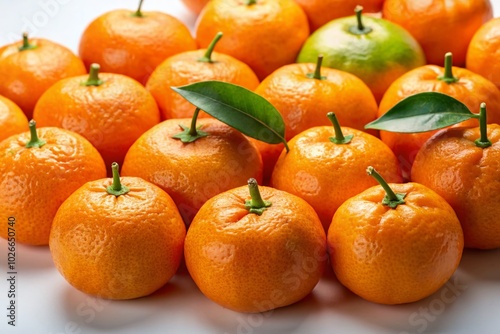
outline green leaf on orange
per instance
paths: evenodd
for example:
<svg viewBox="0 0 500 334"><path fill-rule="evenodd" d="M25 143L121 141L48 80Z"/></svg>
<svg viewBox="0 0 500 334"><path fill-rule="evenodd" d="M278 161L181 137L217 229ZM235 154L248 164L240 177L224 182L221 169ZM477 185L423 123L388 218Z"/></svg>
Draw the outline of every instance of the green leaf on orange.
<svg viewBox="0 0 500 334"><path fill-rule="evenodd" d="M170 88L182 96L188 101L208 114L248 136L267 143L273 144L284 143L287 151L289 150L285 139L285 126L284 121L281 115L271 103L261 96L243 87L230 83L218 81L204 81L182 86Z"/></svg>
<svg viewBox="0 0 500 334"><path fill-rule="evenodd" d="M451 125L456 124L471 118L477 118L477 116L470 111L467 106L458 100L446 94L435 92L425 92L412 95L402 100L393 107L386 113L377 119L365 125L365 129L375 129L403 133L416 133L429 131L443 128Z"/></svg>

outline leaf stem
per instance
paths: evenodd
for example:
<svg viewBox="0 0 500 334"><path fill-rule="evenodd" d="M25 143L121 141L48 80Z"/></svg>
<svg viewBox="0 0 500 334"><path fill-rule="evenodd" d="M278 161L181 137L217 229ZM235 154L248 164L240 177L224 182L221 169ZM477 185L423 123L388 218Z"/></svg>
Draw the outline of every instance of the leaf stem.
<svg viewBox="0 0 500 334"><path fill-rule="evenodd" d="M313 79L322 80L326 79L326 76L321 76L321 68L323 59L323 55L321 54L319 55L318 56L317 61L314 73L310 73L306 74L307 77Z"/></svg>
<svg viewBox="0 0 500 334"><path fill-rule="evenodd" d="M200 108L196 108L191 121L191 125L190 128L189 133L191 136L195 136L198 134L197 131L196 124L197 120L200 110Z"/></svg>
<svg viewBox="0 0 500 334"><path fill-rule="evenodd" d="M121 183L119 172L119 167L118 163L114 162L111 164L112 169L113 183L109 186L106 189L108 193L108 194L113 195L117 197L124 194L129 193L130 189Z"/></svg>
<svg viewBox="0 0 500 334"><path fill-rule="evenodd" d="M452 72L453 62L453 56L451 52L447 52L445 55L444 64L444 75L438 77L438 79L447 83L450 84L458 81L459 79L453 76L453 70Z"/></svg>
<svg viewBox="0 0 500 334"><path fill-rule="evenodd" d="M261 215L265 211L267 207L271 207L272 203L268 201L264 201L262 198L259 190L257 181L253 178L248 179L248 184L251 200L247 200L245 203L245 207L249 212L254 213Z"/></svg>
<svg viewBox="0 0 500 334"><path fill-rule="evenodd" d="M336 116L334 112L329 112L328 111L327 116L330 120L334 128L335 133L335 137L329 137L330 141L336 144L345 144L349 143L352 139L353 135L344 136L340 125Z"/></svg>
<svg viewBox="0 0 500 334"><path fill-rule="evenodd" d="M283 137L283 143L285 147L286 152L287 154L290 150L287 142Z"/></svg>
<svg viewBox="0 0 500 334"><path fill-rule="evenodd" d="M245 4L248 6L251 5L257 4L257 0L247 0Z"/></svg>
<svg viewBox="0 0 500 334"><path fill-rule="evenodd" d="M480 138L475 141L476 146L480 147L481 148L486 148L492 145L491 141L488 139L487 132L487 118L486 105L483 101L480 106L480 112L478 116L476 113L475 118L479 119L480 134Z"/></svg>
<svg viewBox="0 0 500 334"><path fill-rule="evenodd" d="M132 16L137 17L143 17L142 11L141 10L143 2L143 0L140 0L138 8L134 14L132 14Z"/></svg>
<svg viewBox="0 0 500 334"><path fill-rule="evenodd" d="M23 34L23 45L17 49L20 51L30 50L38 48L38 46L33 44L30 44L29 42L28 35L25 31Z"/></svg>
<svg viewBox="0 0 500 334"><path fill-rule="evenodd" d="M222 38L223 34L222 32L218 32L213 39L207 49L203 57L199 59L198 60L198 61L203 62L213 63L213 61L211 58L214 48L218 41Z"/></svg>
<svg viewBox="0 0 500 334"><path fill-rule="evenodd" d="M46 144L46 142L38 137L36 127L36 123L33 119L29 121L29 125L30 135L31 136L30 140L26 143L25 147L28 148L36 147L39 148Z"/></svg>
<svg viewBox="0 0 500 334"><path fill-rule="evenodd" d="M92 63L90 67L89 76L87 80L87 81L81 83L82 85L87 86L99 86L101 85L105 82L99 78L100 65L95 63Z"/></svg>
<svg viewBox="0 0 500 334"><path fill-rule="evenodd" d="M354 9L357 21L357 25L349 27L349 31L354 34L361 35L370 33L372 30L372 28L364 26L362 19L362 15L363 7L359 5L357 5Z"/></svg>
<svg viewBox="0 0 500 334"><path fill-rule="evenodd" d="M367 169L367 174L371 176L377 180L377 181L382 187L385 190L386 194L383 200L382 199L382 204L389 206L393 209L399 205L405 203L404 198L406 194L399 193L395 193L390 187L383 177L370 165Z"/></svg>

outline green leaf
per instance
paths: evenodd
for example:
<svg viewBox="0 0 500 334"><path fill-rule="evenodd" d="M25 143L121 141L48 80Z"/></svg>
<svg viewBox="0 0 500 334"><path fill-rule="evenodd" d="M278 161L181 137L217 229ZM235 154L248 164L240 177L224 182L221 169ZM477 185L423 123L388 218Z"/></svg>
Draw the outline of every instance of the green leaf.
<svg viewBox="0 0 500 334"><path fill-rule="evenodd" d="M234 84L218 81L204 81L178 87L170 87L182 96L188 101L208 114L248 136L264 142L273 144L284 143L288 152L288 148L285 138L285 125L282 116L271 103L259 95L243 87Z"/></svg>
<svg viewBox="0 0 500 334"><path fill-rule="evenodd" d="M423 92L408 97L402 100L393 107L386 113L377 119L365 125L365 129L374 129L404 133L414 133L430 131L456 124L471 118L477 118L477 116L470 111L467 106L458 100L446 94L435 92Z"/></svg>

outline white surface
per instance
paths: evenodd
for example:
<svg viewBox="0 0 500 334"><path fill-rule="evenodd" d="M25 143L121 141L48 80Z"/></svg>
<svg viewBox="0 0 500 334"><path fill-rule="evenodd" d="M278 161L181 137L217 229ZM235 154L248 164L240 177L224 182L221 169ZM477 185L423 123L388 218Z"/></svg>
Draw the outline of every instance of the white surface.
<svg viewBox="0 0 500 334"><path fill-rule="evenodd" d="M47 334L78 333L115 333L126 334L149 333L221 333L253 334L308 333L459 333L499 334L500 327L500 251L466 251L459 269L449 282L435 294L419 302L405 305L385 306L367 302L349 292L337 282L329 270L310 296L295 305L262 314L241 314L224 309L204 297L198 290L186 272L182 270L172 281L151 296L130 301L111 301L98 299L84 294L71 287L55 270L47 247L30 247L17 245L17 293L17 327L7 326L6 309L7 305L6 240L0 239L1 276L0 285L0 333Z"/></svg>
<svg viewBox="0 0 500 334"><path fill-rule="evenodd" d="M0 239L0 333L47 334L86 333L236 333L240 334L273 333L487 333L500 334L500 250L483 252L466 250L459 269L449 283L434 295L417 303L395 306L383 306L364 301L340 286L329 271L310 296L295 305L264 314L248 315L229 311L208 300L199 292L184 269L167 285L151 296L131 301L112 302L88 296L71 287L55 269L47 247L17 246L17 327L7 326L7 245L6 240ZM135 9L138 0L0 0L0 45L17 40L22 31L27 30L34 36L44 37L61 43L76 51L80 34L91 19L104 12L121 7ZM195 17L177 0L146 0L142 9L164 11L173 14L192 27ZM494 5L500 10L500 0L495 0ZM57 4L47 8L46 3Z"/></svg>

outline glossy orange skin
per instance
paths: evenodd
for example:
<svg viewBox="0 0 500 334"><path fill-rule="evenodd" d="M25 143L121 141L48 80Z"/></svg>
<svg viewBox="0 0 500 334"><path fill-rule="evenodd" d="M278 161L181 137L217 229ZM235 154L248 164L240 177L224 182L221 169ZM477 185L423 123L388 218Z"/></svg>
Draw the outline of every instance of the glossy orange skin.
<svg viewBox="0 0 500 334"><path fill-rule="evenodd" d="M320 80L307 77L309 73L314 73L316 65L311 63L289 64L280 68L267 77L254 91L268 100L281 114L285 122L285 134L287 141L301 132L312 127L332 124L325 114L334 111L341 125L363 130L365 125L377 118L377 104L373 95L368 87L361 79L347 72L325 67L321 67L321 75L326 79Z"/></svg>
<svg viewBox="0 0 500 334"><path fill-rule="evenodd" d="M196 14L199 14L203 8L209 1L210 0L182 0L182 1L189 10Z"/></svg>
<svg viewBox="0 0 500 334"><path fill-rule="evenodd" d="M123 75L107 73L102 73L98 76L105 82L99 86L85 86L80 83L87 81L87 76L79 76L62 80L55 84L41 97L35 108L34 116L40 126L57 126L76 132L87 138L97 149L101 154L108 168L113 162L122 163L126 153L132 144L145 132L155 125L160 122L160 114L154 98L140 83Z"/></svg>
<svg viewBox="0 0 500 334"><path fill-rule="evenodd" d="M250 199L248 187L242 186L228 191L211 198L199 211L188 230L185 242L185 257L186 265L192 278L205 296L226 308L240 312L262 312L295 303L310 293L319 281L326 263L326 235L315 212L306 202L295 196L269 187L260 187L262 198L273 203L260 216L249 212L245 207L245 201Z"/></svg>
<svg viewBox="0 0 500 334"><path fill-rule="evenodd" d="M465 241L465 247L484 249L500 248L500 226L498 218L500 214L500 126L496 124L490 124L487 131L489 139L494 145L483 149L476 146L474 141L480 137L479 128L464 129L460 128L447 129L440 132L427 141L415 159L411 174L412 180L424 184L438 193L453 207L462 225Z"/></svg>
<svg viewBox="0 0 500 334"><path fill-rule="evenodd" d="M0 141L1 141L13 135L28 131L28 120L23 112L15 103L8 99L0 95Z"/></svg>
<svg viewBox="0 0 500 334"><path fill-rule="evenodd" d="M156 100L161 112L163 119L192 117L195 109L195 107L184 98L169 87L181 86L201 81L214 80L227 82L242 86L250 90L254 90L258 85L259 81L255 74L248 65L230 56L212 51L212 63L200 61L198 60L205 55L206 49L185 52L169 57L159 65L151 75L146 85L146 89L148 89ZM207 114L201 112L200 117L207 117Z"/></svg>
<svg viewBox="0 0 500 334"><path fill-rule="evenodd" d="M359 5L363 7L363 13L376 13L381 11L384 0L307 0L295 0L302 8L305 12L309 20L310 30L312 32L333 19L353 15L355 6Z"/></svg>
<svg viewBox="0 0 500 334"><path fill-rule="evenodd" d="M133 16L134 11L126 10L114 10L100 16L90 23L81 36L79 47L79 54L88 70L93 62L100 64L103 72L117 73L129 76L145 85L149 76L158 65L169 56L182 52L196 49L197 45L188 28L178 19L168 14L160 12L143 12L143 17Z"/></svg>
<svg viewBox="0 0 500 334"><path fill-rule="evenodd" d="M456 67L452 68L453 75L460 80L450 84L438 79L444 72L444 68L434 65L427 65L408 72L395 81L388 89L379 105L378 117L382 115L404 98L417 93L433 91L449 95L464 103L472 112L478 113L481 102L485 102L488 108L488 123L500 123L500 92L493 83L483 77L463 68ZM380 137L393 151L399 159L404 178L408 179L414 159L420 148L436 131L410 134L380 131ZM478 120L471 119L454 126L478 126Z"/></svg>
<svg viewBox="0 0 500 334"><path fill-rule="evenodd" d="M278 69L261 82L255 92L268 100L281 114L285 122L285 136L288 141L301 132L315 126L332 125L326 114L331 111L335 112L340 124L364 131L364 125L377 118L377 104L371 90L361 79L347 72L325 67L321 67L321 76L325 78L321 80L310 78L307 75L315 72L316 64L306 63L286 65ZM257 145L263 158L265 179L270 178L272 171L284 145L274 145L262 143ZM377 135L377 131L370 130L371 134Z"/></svg>
<svg viewBox="0 0 500 334"><path fill-rule="evenodd" d="M174 200L187 226L204 203L213 196L246 183L249 178L254 177L258 182L262 182L262 162L260 154L252 143L238 131L212 118L197 119L197 126L201 126L201 130L210 134L191 143L184 143L171 137L181 132L180 124L190 127L191 119L173 119L162 122L141 136L128 151L122 169L122 175L141 177L146 180L155 184L167 192Z"/></svg>
<svg viewBox="0 0 500 334"><path fill-rule="evenodd" d="M393 209L381 203L386 194L381 186L374 186L346 201L337 211L330 226L327 237L331 263L335 273L340 282L354 293L369 301L384 304L398 304L414 302L429 296L443 286L454 273L460 262L463 250L463 234L460 224L453 210L445 200L428 188L417 183L389 184L395 193L406 193L405 203Z"/></svg>
<svg viewBox="0 0 500 334"><path fill-rule="evenodd" d="M86 73L85 67L82 61L74 54L70 50L63 46L45 39L29 39L30 44L38 46L36 49L20 51L18 48L23 45L22 41L0 47L0 86L0 94L8 98L18 105L26 115L28 119L32 118L33 110L37 101L44 92L52 85L56 82L62 79L73 76L81 75Z"/></svg>
<svg viewBox="0 0 500 334"><path fill-rule="evenodd" d="M470 42L468 47L466 59L466 68L485 77L491 81L500 89L500 63L499 59L500 51L500 18L494 18L486 23L477 30Z"/></svg>
<svg viewBox="0 0 500 334"><path fill-rule="evenodd" d="M467 47L476 30L484 23L493 17L493 9L489 0L457 0L453 1L443 0L431 0L427 1L415 0L385 0L383 6L382 17L403 26L407 30L416 38L424 50L428 64L444 65L443 55L447 52L452 52L454 56L453 61L454 66L465 66Z"/></svg>
<svg viewBox="0 0 500 334"><path fill-rule="evenodd" d="M336 136L332 125L312 128L301 133L288 142L290 152L283 151L276 164L271 180L271 185L278 189L283 190L300 197L305 200L316 210L326 232L337 209L344 201L368 188L377 184L376 180L365 174L366 166L374 166L388 182L401 182L402 178L396 158L390 149L379 139L362 131L342 126L344 137L351 134L355 135L349 144L336 144L331 142L329 138Z"/></svg>
<svg viewBox="0 0 500 334"><path fill-rule="evenodd" d="M283 65L294 63L298 53L303 43L309 35L309 28L307 17L301 7L292 0L259 0L253 5L247 5L241 0L211 0L204 8L200 14L196 23L196 34L195 38L199 46L203 48L208 46L217 32L222 31L224 36L217 45L218 52L230 55L242 61L251 67L257 76L261 80Z"/></svg>
<svg viewBox="0 0 500 334"><path fill-rule="evenodd" d="M32 245L48 245L52 222L58 208L67 197L86 182L105 177L106 169L103 160L96 149L84 137L61 128L39 128L37 132L40 139L44 140L46 144L39 148L28 148L24 147L31 137L29 131L9 137L0 143L0 218L6 223L9 217L16 217L15 231L17 242ZM7 227L0 229L0 237L7 238L8 232Z"/></svg>
<svg viewBox="0 0 500 334"><path fill-rule="evenodd" d="M68 282L77 289L91 295L111 299L130 299L149 295L167 283L176 272L182 259L184 240L186 232L184 224L174 203L168 194L152 184L139 178L121 178L121 183L131 189L129 193L117 197L106 192L106 188L114 182L110 178L89 182L75 192L62 204L55 217L50 237L50 249L55 266Z"/></svg>

